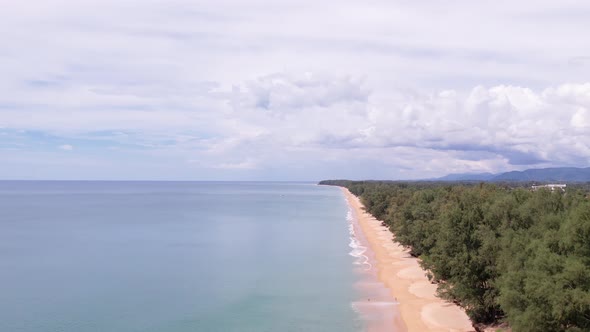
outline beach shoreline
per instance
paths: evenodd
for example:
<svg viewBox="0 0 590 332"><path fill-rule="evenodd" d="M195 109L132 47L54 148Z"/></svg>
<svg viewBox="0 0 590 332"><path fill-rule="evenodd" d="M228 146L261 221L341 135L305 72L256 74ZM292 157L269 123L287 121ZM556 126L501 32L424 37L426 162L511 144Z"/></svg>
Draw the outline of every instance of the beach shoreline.
<svg viewBox="0 0 590 332"><path fill-rule="evenodd" d="M345 188L341 188L358 226L372 258L377 278L390 292L391 297L397 302L396 308L399 312L399 317L386 326L382 324L373 326L369 324L367 329L372 332L391 331L423 332L427 331L438 332L454 332L475 331L470 320L461 307L436 297L436 285L432 284L426 276L426 271L421 268L418 259L410 255L407 250L398 243L393 241L393 235L388 228L365 211L363 206L359 199Z"/></svg>

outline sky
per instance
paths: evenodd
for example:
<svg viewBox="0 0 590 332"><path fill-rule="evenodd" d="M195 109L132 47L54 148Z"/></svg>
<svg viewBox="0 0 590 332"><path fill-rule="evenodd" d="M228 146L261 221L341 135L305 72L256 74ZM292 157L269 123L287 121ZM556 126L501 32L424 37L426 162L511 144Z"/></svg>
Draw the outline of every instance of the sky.
<svg viewBox="0 0 590 332"><path fill-rule="evenodd" d="M179 180L245 180L396 179L432 178L450 173L493 172L560 166L588 167L590 161L590 2L581 0L453 1L368 0L278 1L243 0L189 1L111 0L89 1L0 1L0 179Z"/></svg>

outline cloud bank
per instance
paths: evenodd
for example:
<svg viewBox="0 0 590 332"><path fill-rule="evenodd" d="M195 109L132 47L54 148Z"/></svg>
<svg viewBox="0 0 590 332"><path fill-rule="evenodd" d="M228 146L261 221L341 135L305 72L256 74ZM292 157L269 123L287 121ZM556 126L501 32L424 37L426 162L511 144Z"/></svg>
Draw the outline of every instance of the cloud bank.
<svg viewBox="0 0 590 332"><path fill-rule="evenodd" d="M310 6L300 1L273 2L224 0L215 2L173 1L164 4L156 2L61 1L6 3L0 17L0 34L6 42L0 45L0 153L2 178L27 178L312 180L336 177L406 179L436 176L456 172L495 172L544 166L586 166L590 161L590 69L588 44L581 42L582 32L590 28L590 5L572 1L555 6L551 1L481 4L466 1L413 3L404 1L327 1Z"/></svg>

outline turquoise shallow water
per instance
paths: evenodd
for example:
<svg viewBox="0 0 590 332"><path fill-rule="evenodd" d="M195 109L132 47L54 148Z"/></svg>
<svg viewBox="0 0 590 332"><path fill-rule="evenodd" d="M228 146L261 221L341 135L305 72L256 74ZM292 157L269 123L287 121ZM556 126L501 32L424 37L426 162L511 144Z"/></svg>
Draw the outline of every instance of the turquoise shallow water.
<svg viewBox="0 0 590 332"><path fill-rule="evenodd" d="M123 331L359 331L361 324L350 304L356 298L346 216L348 208L338 188L296 183L115 182L0 182L0 331L74 331L78 332Z"/></svg>

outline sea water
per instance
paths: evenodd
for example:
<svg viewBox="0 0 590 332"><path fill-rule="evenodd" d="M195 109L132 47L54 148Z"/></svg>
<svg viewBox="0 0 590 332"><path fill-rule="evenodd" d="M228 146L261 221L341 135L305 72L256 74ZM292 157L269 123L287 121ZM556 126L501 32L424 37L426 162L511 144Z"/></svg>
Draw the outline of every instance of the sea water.
<svg viewBox="0 0 590 332"><path fill-rule="evenodd" d="M305 183L122 182L0 181L0 331L55 331L65 332L168 331L172 332L205 331L360 331L365 325L353 308L359 296L354 286L357 281L353 263L359 259L350 256L350 234L346 203L339 189Z"/></svg>

